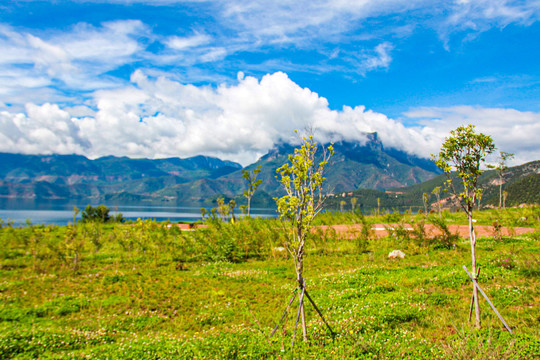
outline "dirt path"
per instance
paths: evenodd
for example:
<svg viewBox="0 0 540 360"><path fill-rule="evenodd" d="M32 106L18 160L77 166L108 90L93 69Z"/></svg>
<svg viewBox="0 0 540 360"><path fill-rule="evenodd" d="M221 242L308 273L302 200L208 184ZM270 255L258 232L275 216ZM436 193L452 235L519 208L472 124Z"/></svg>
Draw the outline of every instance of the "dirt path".
<svg viewBox="0 0 540 360"><path fill-rule="evenodd" d="M361 224L352 224L350 225L345 225L319 226L315 227L325 231L330 227L335 230L340 237L355 238L361 232L362 226ZM515 227L501 227L501 236L508 236L519 235L533 232L540 229L535 228ZM376 238L388 235L388 231L387 228L393 228L399 224L371 224L371 228ZM493 226L475 225L475 230L477 238L486 237L490 237L494 235L494 230ZM453 234L457 233L460 237L465 238L469 237L468 226L466 225L448 225L449 230ZM424 225L426 236L431 238L441 234L440 230L435 226L431 224L426 224ZM176 226L183 230L193 230L207 227L207 225L195 224L177 224ZM408 230L412 230L412 226L407 224L404 227Z"/></svg>
<svg viewBox="0 0 540 360"><path fill-rule="evenodd" d="M321 226L317 227L325 231L331 226L340 236L352 238L361 232L362 225L358 224L352 225L343 225ZM533 228L515 227L501 227L501 236L508 236L519 235L533 232L540 229ZM371 227L376 237L383 237L389 234L386 228L392 228L398 225L396 224L372 224ZM475 225L475 231L477 238L484 237L489 237L493 236L494 232L493 226ZM469 234L467 225L447 225L451 233L456 233L463 238L468 237ZM427 237L433 237L440 234L439 228L431 224L425 224L424 226ZM408 225L405 225L405 229L412 230L412 226Z"/></svg>

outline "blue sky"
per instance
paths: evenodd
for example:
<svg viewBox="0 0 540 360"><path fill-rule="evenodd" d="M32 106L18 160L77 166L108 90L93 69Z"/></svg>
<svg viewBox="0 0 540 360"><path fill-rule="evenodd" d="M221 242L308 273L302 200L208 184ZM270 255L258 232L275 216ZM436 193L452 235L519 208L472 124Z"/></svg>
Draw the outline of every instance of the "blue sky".
<svg viewBox="0 0 540 360"><path fill-rule="evenodd" d="M138 1L7 1L0 6L0 151L28 153L77 153L93 157L113 154L140 157L192 156L200 153L250 163L280 141L289 141L294 129L314 126L322 140L365 141L365 132L377 131L384 144L425 157L437 150L449 130L466 123L476 124L479 130L493 136L500 150L516 153L516 163L539 159L540 111L540 5L539 1L468 0L448 1L397 0L329 1L279 1L264 2L237 0L195 1L142 0Z"/></svg>

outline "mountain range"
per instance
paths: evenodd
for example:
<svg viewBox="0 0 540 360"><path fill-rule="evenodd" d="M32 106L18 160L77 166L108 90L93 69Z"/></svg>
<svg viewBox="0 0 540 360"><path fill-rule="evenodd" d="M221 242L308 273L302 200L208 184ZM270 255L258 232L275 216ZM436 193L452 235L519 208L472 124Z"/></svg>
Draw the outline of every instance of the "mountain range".
<svg viewBox="0 0 540 360"><path fill-rule="evenodd" d="M396 209L403 211L409 209L415 210L424 209L423 194L427 194L427 205L432 211L437 209L437 198L432 191L437 187L441 187L440 197L442 207L448 207L450 203L446 199L451 196L451 191L443 191L447 188L445 183L447 179L446 175L440 174L426 181L409 186L392 188L383 191L371 189L358 189L354 191L340 193L327 199L325 205L326 209L335 210L345 209L350 210L353 206L351 199L355 198L355 207L368 212L379 207L389 210ZM508 168L503 175L503 191L507 191L506 206L516 206L522 204L540 204L540 160ZM500 178L495 170L487 170L479 177L478 186L482 189L481 206L499 207ZM456 182L456 190L461 191L459 178ZM454 173L453 178L456 178Z"/></svg>
<svg viewBox="0 0 540 360"><path fill-rule="evenodd" d="M92 160L80 155L29 155L0 153L0 198L13 199L84 201L91 203L104 202L108 204L143 203L162 204L210 203L218 197L235 198L241 202L241 195L246 185L241 173L242 165L206 156L199 156L183 159L178 158L158 159L137 159L109 156ZM361 188L380 190L409 186L423 182L437 176L440 172L431 161L383 146L376 133L370 133L366 143L340 142L334 144L335 152L328 167L326 185L331 193L348 192ZM251 171L260 165L261 171L258 178L263 180L254 200L262 204L269 203L272 197L281 195L280 185L275 177L277 168L284 164L295 150L291 144L278 144L255 163L245 168Z"/></svg>

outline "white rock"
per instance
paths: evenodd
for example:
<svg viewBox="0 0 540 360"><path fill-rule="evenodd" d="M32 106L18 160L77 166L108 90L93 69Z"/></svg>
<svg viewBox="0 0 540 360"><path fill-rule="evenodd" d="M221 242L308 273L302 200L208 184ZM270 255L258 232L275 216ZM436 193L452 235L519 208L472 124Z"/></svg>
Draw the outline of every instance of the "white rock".
<svg viewBox="0 0 540 360"><path fill-rule="evenodd" d="M394 250L388 254L388 258L395 259L395 258L399 258L403 259L405 256L405 255L402 251L398 250Z"/></svg>

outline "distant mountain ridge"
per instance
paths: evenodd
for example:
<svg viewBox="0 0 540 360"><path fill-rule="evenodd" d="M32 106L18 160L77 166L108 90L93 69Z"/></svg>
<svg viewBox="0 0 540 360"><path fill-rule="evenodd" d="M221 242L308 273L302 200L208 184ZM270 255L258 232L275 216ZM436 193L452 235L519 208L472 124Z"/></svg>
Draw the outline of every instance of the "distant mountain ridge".
<svg viewBox="0 0 540 360"><path fill-rule="evenodd" d="M428 196L428 204L432 210L437 210L436 197L432 192L434 188L439 187L445 189L446 176L442 174L421 183L405 187L399 187L381 191L369 189L360 189L346 193L341 193L326 200L325 207L332 210L339 210L343 205L345 209L351 210L351 199L356 197L356 208L367 211L377 208L380 200L380 207L388 210L397 209L403 211L409 209L415 210L424 209L423 198L425 192ZM503 188L508 194L505 206L516 206L524 203L529 204L540 204L540 160L539 160L508 168L505 172ZM499 178L496 170L487 170L480 176L478 185L483 191L481 206L495 207L499 206ZM443 206L449 206L445 199L452 195L449 190L440 194ZM456 179L456 189L460 192L460 180Z"/></svg>
<svg viewBox="0 0 540 360"><path fill-rule="evenodd" d="M0 198L47 199L77 199L81 201L135 202L140 201L156 203L202 203L223 196L240 200L245 184L239 164L201 155L186 159L174 158L149 160L109 156L91 160L79 155L27 155L0 153ZM344 192L364 188L382 190L413 185L435 177L440 172L431 161L411 155L399 150L385 148L375 133L371 133L366 143L338 142L334 144L335 153L331 158L325 184L330 192ZM276 169L285 163L294 151L294 146L285 143L277 145L255 163L245 168L251 170L261 165L259 177L263 182L256 194L257 198L264 203L281 194L282 190L276 178Z"/></svg>
<svg viewBox="0 0 540 360"><path fill-rule="evenodd" d="M229 161L225 161L215 158L203 156L199 156L183 159L178 158L156 159L155 160L108 156L92 160L80 155L28 155L4 153L0 153L0 178L5 181L15 183L24 183L38 181L45 181L51 183L71 185L84 183L101 184L109 184L146 178L154 178L168 176L176 176L189 181L197 178L206 177L214 178L239 169L242 165Z"/></svg>
<svg viewBox="0 0 540 360"><path fill-rule="evenodd" d="M368 135L368 141L364 144L342 141L334 143L333 147L335 152L329 162L325 185L330 192L350 191L363 188L383 190L392 187L408 186L419 183L440 174L440 170L429 160L420 158L395 149L386 149L378 138L376 132ZM271 194L277 194L281 190L275 177L277 168L288 160L288 155L294 153L294 147L288 144L279 144L271 150L254 164L248 166L248 170L261 165L261 173L259 177L263 180L261 189ZM232 173L226 177L234 177L236 173Z"/></svg>

